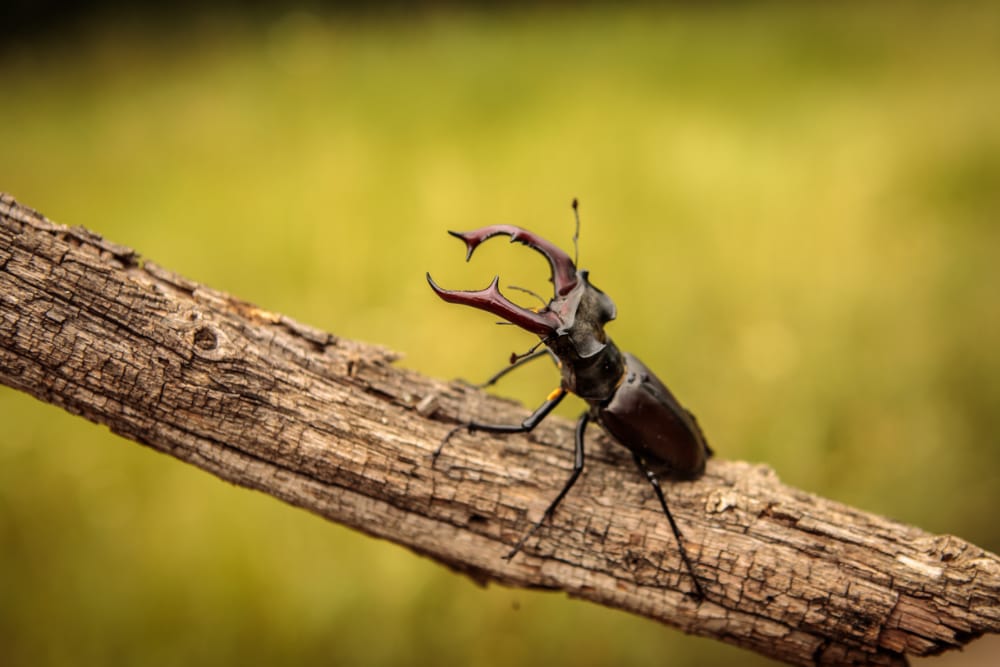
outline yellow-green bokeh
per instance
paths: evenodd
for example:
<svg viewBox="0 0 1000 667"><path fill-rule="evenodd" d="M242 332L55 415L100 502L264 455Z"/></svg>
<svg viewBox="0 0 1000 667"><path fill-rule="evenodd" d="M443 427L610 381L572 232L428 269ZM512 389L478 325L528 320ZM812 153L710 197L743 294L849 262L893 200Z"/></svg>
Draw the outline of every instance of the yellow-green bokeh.
<svg viewBox="0 0 1000 667"><path fill-rule="evenodd" d="M611 332L622 347L638 353L698 415L719 457L768 462L789 483L998 551L1000 383L1000 7L986 3L709 6L427 12L372 15L291 10L264 15L194 14L158 30L154 21L103 17L43 40L9 43L0 53L0 188L62 223L86 226L174 270L334 333L385 344L407 355L402 363L431 375L482 379L531 337L433 297L422 277L428 269L447 287L480 288L498 271L505 281L545 291L546 265L520 246L486 245L469 266L448 231L503 221L528 226L568 248L572 236L571 197L582 200L581 262L620 308ZM687 638L653 623L560 596L476 587L425 560L217 480L8 389L0 388L0 649L13 665L143 664L544 665L764 664L715 642ZM535 404L553 387L554 374L541 365L507 381L498 391Z"/></svg>

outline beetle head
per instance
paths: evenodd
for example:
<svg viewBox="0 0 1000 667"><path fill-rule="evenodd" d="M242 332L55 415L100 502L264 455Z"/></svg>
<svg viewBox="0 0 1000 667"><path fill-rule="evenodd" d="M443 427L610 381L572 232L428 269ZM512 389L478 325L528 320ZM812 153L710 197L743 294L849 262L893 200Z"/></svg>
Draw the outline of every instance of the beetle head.
<svg viewBox="0 0 1000 667"><path fill-rule="evenodd" d="M564 251L545 239L525 229L511 225L493 225L464 233L448 232L466 242L467 262L477 247L484 241L496 235L508 235L512 242L518 242L536 250L546 258L550 266L554 295L545 307L537 311L524 308L513 303L500 292L498 275L485 289L474 291L454 291L440 288L427 273L428 282L437 295L446 301L479 308L498 316L519 327L537 335L548 345L562 347L564 343L569 343L579 358L591 357L601 351L608 343L602 327L616 316L616 307L608 296L589 283L587 271L578 271L573 260Z"/></svg>

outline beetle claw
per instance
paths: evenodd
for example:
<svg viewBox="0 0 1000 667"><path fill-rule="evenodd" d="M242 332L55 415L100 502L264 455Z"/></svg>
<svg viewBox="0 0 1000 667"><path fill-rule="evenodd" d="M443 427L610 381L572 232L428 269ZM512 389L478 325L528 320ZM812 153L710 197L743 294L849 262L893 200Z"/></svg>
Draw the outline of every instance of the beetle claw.
<svg viewBox="0 0 1000 667"><path fill-rule="evenodd" d="M489 286L481 290L471 291L448 290L440 287L434 282L428 272L426 276L431 288L438 296L447 302L470 306L484 310L507 320L513 324L544 338L555 334L561 323L555 313L547 310L536 312L518 306L505 297L500 291L498 285L498 277L494 277Z"/></svg>
<svg viewBox="0 0 1000 667"><path fill-rule="evenodd" d="M470 260L475 249L486 240L497 235L509 235L512 242L519 242L541 253L548 261L552 272L550 279L554 286L556 298L562 297L569 293L578 283L576 265L567 253L542 237L528 230L512 225L497 224L466 232L449 231L448 233L466 242L466 261Z"/></svg>
<svg viewBox="0 0 1000 667"><path fill-rule="evenodd" d="M545 239L521 227L498 224L484 227L467 232L448 231L451 235L462 240L466 246L466 261L470 260L476 248L489 238L499 235L509 235L511 242L521 243L537 251L547 259L551 269L550 280L554 285L555 298L539 310L530 310L514 304L499 291L497 276L486 288L475 291L459 291L443 289L435 283L428 273L427 279L431 287L439 297L446 301L474 307L485 310L545 339L558 334L566 327L566 313L559 314L566 309L552 308L553 304L563 302L580 284L575 263L565 252Z"/></svg>

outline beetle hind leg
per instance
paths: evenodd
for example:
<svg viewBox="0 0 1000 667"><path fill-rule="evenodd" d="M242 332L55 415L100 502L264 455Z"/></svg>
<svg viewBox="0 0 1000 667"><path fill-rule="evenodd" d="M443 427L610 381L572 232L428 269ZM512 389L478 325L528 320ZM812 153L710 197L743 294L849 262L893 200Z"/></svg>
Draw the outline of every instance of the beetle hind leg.
<svg viewBox="0 0 1000 667"><path fill-rule="evenodd" d="M649 468L638 454L632 453L636 464L652 486L674 534L682 561L690 576L694 585L696 598L700 600L706 597L699 581L694 572L693 566L687 552L682 535L668 506L658 478L655 473Z"/></svg>

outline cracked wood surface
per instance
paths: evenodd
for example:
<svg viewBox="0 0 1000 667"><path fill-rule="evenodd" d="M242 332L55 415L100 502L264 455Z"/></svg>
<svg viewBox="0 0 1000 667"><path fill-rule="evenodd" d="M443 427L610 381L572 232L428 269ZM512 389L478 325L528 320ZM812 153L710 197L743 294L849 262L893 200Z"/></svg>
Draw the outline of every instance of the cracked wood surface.
<svg viewBox="0 0 1000 667"><path fill-rule="evenodd" d="M783 485L767 466L712 459L703 479L664 486L708 599L694 600L670 530L646 482L636 472L627 451L592 430L585 473L548 524L510 564L501 558L552 498L571 470L572 424L553 416L529 435L458 434L432 468L430 454L455 423L469 418L512 423L524 418L525 408L457 382L447 383L392 366L395 354L381 347L339 338L190 281L82 228L65 228L3 195L0 199L0 381L241 486L256 489L371 535L396 542L483 583L550 589L652 618L691 634L713 637L792 664L906 664L906 655L927 655L960 646L984 633L1000 631L1000 558L953 536L935 535Z"/></svg>

